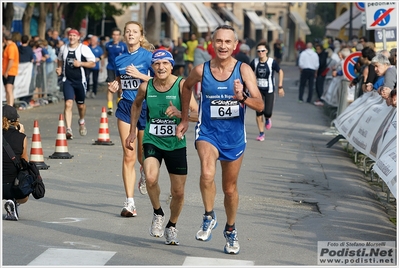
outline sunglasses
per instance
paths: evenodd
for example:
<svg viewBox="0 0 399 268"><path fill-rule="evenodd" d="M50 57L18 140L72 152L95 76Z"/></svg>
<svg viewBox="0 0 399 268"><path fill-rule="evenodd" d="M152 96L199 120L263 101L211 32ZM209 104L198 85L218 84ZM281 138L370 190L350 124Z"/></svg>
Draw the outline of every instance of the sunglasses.
<svg viewBox="0 0 399 268"><path fill-rule="evenodd" d="M267 51L265 50L257 50L258 53L265 52Z"/></svg>

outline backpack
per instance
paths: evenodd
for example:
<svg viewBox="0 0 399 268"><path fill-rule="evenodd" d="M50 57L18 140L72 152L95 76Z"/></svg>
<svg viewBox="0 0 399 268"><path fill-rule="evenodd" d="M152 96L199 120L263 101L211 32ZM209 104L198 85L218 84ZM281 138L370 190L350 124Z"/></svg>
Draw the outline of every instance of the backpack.
<svg viewBox="0 0 399 268"><path fill-rule="evenodd" d="M22 158L20 160L16 157L14 152L3 136L3 146L8 155L14 163L18 170L18 174L14 181L12 187L12 191L14 198L18 199L22 199L31 194L35 199L39 199L44 197L45 193L45 187L42 178L38 169L35 163L30 161L29 162Z"/></svg>

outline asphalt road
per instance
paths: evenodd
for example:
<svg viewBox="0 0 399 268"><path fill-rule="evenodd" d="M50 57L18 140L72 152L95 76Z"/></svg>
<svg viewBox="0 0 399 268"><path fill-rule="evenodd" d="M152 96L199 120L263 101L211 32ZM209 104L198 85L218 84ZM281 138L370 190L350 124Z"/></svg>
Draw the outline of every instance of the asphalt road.
<svg viewBox="0 0 399 268"><path fill-rule="evenodd" d="M247 110L246 126L248 143L238 183L240 199L236 225L242 252L236 256L223 254L225 240L222 233L226 218L224 213L220 166L216 174L217 192L215 207L220 226L214 230L212 240L208 242L196 241L194 237L201 224L203 208L199 187L199 170L198 157L193 144L193 122L187 134L189 171L186 187L185 204L177 225L180 246L166 246L163 238L152 238L148 231L152 217L152 209L147 195L141 195L136 188L135 197L138 216L133 218L124 218L119 216L125 197L121 174L122 149L114 116L108 117L109 133L114 146L92 145L98 137L102 106L106 105L105 88L100 92L96 99L87 99L87 136L79 137L76 105L74 109L73 125L74 139L68 142L68 152L74 156L70 159L48 159L54 153L60 115L63 111L63 101L19 112L29 138L29 151L32 136L34 120L38 120L45 163L51 167L41 171L47 190L45 198L38 200L31 199L25 204L20 206L20 221L3 221L2 265L7 266L171 266L309 266L318 264L318 241L397 241L396 227L390 220L383 203L374 189L339 143L328 149L325 144L333 138L322 134L331 124L322 107L297 102L298 88L295 83L299 75L296 66L282 65L285 72L284 86L286 93L285 98L276 98L273 119L273 127L266 132L265 142L255 141L258 134L253 110ZM163 164L160 181L162 203L167 219L170 215L167 203L170 182Z"/></svg>

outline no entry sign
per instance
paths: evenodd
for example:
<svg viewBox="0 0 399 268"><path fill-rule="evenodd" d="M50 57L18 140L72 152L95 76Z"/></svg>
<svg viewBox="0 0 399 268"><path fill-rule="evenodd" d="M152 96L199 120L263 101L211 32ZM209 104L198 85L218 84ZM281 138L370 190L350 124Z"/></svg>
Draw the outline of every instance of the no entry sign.
<svg viewBox="0 0 399 268"><path fill-rule="evenodd" d="M373 29L377 29L390 28L397 27L397 2L365 2L366 22L366 27L368 30Z"/></svg>
<svg viewBox="0 0 399 268"><path fill-rule="evenodd" d="M356 77L355 66L358 60L362 54L360 51L358 51L349 55L345 60L343 66L343 73L346 78L350 81L351 81Z"/></svg>

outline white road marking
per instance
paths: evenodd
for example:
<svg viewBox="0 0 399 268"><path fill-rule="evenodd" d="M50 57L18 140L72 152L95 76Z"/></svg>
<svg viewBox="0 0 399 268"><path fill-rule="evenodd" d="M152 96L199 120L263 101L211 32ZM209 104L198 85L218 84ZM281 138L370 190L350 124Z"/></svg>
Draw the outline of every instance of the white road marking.
<svg viewBox="0 0 399 268"><path fill-rule="evenodd" d="M93 266L97 265L104 266L113 256L117 252L105 251L83 250L70 249L50 248L35 259L27 265L30 266Z"/></svg>
<svg viewBox="0 0 399 268"><path fill-rule="evenodd" d="M51 223L56 224L61 223L65 224L63 223L70 223L79 222L83 220L85 220L85 218L79 218L65 217L67 218L62 218L60 219L65 221L61 221L47 222L44 223Z"/></svg>
<svg viewBox="0 0 399 268"><path fill-rule="evenodd" d="M182 266L254 266L254 262L253 261L239 260L223 259L215 258L192 257L186 257L184 262Z"/></svg>

